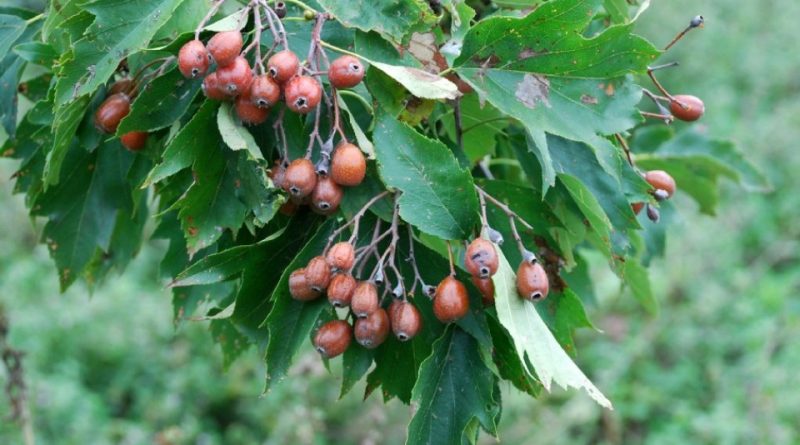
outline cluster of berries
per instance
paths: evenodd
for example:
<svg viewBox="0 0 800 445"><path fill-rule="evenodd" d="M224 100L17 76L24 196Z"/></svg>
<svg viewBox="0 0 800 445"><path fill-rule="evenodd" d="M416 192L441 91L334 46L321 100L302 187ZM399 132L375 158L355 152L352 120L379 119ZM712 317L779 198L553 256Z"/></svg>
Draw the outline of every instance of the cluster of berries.
<svg viewBox="0 0 800 445"><path fill-rule="evenodd" d="M655 199L660 202L669 199L674 195L676 188L676 183L673 177L663 170L654 170L644 173L644 179L653 187L652 194ZM651 221L656 222L660 219L660 214L657 209L649 204L641 202L631 204L633 212L638 215L645 206L647 207L647 216Z"/></svg>
<svg viewBox="0 0 800 445"><path fill-rule="evenodd" d="M137 95L137 86L133 80L125 78L113 83L108 90L108 95L96 111L94 120L96 129L101 132L107 134L115 134L121 120L130 113L132 99ZM145 147L148 136L147 132L132 131L125 134L120 137L120 141L124 147L132 151L138 151Z"/></svg>

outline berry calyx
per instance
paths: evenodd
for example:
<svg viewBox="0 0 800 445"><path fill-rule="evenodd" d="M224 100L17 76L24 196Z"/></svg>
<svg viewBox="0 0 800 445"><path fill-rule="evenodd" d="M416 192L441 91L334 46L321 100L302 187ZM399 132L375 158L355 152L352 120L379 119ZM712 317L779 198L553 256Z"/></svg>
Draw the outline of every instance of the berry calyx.
<svg viewBox="0 0 800 445"><path fill-rule="evenodd" d="M301 301L310 301L315 299L320 296L320 292L313 290L306 279L305 268L294 270L290 275L289 280L289 288L291 296L295 299Z"/></svg>
<svg viewBox="0 0 800 445"><path fill-rule="evenodd" d="M141 150L145 145L149 134L147 132L143 132L133 131L134 132L129 132L121 136L120 140L123 146L129 150L135 152Z"/></svg>
<svg viewBox="0 0 800 445"><path fill-rule="evenodd" d="M495 274L498 268L499 262L498 256L494 246L491 242L482 238L477 238L469 244L465 254L465 267L470 274L474 277L483 278L488 278Z"/></svg>
<svg viewBox="0 0 800 445"><path fill-rule="evenodd" d="M318 177L316 186L311 195L311 202L312 208L320 214L327 215L334 213L338 208L343 196L343 191L341 187L329 177L325 176Z"/></svg>
<svg viewBox="0 0 800 445"><path fill-rule="evenodd" d="M313 165L309 159L301 158L293 161L286 169L282 186L284 190L288 192L293 198L302 198L311 194L316 186L317 180L317 176Z"/></svg>
<svg viewBox="0 0 800 445"><path fill-rule="evenodd" d="M345 352L349 346L352 340L351 326L346 321L340 320L333 320L323 325L314 337L314 346L323 358L333 358Z"/></svg>
<svg viewBox="0 0 800 445"><path fill-rule="evenodd" d="M646 172L645 179L656 191L661 190L667 193L667 198L671 197L674 193L676 189L676 183L673 177L663 170L654 170Z"/></svg>
<svg viewBox="0 0 800 445"><path fill-rule="evenodd" d="M354 290L350 305L354 315L358 318L363 318L375 311L380 307L378 294L376 286L370 282L365 281L359 283Z"/></svg>
<svg viewBox="0 0 800 445"><path fill-rule="evenodd" d="M385 309L379 308L365 317L357 320L354 327L355 338L359 344L368 349L374 349L381 345L387 338L390 327L390 321Z"/></svg>
<svg viewBox="0 0 800 445"><path fill-rule="evenodd" d="M696 96L688 95L676 95L670 103L670 112L677 118L684 121L696 121L703 115L705 110L703 101Z"/></svg>
<svg viewBox="0 0 800 445"><path fill-rule="evenodd" d="M323 256L318 256L311 259L305 268L305 276L307 285L315 292L322 292L328 287L331 277L330 267Z"/></svg>
<svg viewBox="0 0 800 445"><path fill-rule="evenodd" d="M329 250L326 256L326 260L331 267L337 270L343 271L347 271L351 269L354 263L355 257L355 250L353 245L348 242L340 242L333 245Z"/></svg>
<svg viewBox="0 0 800 445"><path fill-rule="evenodd" d="M124 93L118 93L107 97L97 110L95 114L95 127L101 132L109 134L115 133L120 122L130 111L130 99L128 95Z"/></svg>
<svg viewBox="0 0 800 445"><path fill-rule="evenodd" d="M203 75L207 72L209 65L209 52L200 40L191 40L183 45L179 51L178 60L178 67L183 76L187 78L193 79Z"/></svg>
<svg viewBox="0 0 800 445"><path fill-rule="evenodd" d="M244 57L238 56L228 65L220 68L216 71L219 87L227 97L235 97L249 90L252 82L253 74L248 62Z"/></svg>
<svg viewBox="0 0 800 445"><path fill-rule="evenodd" d="M203 81L202 89L206 97L213 100L225 100L229 98L228 96L222 88L218 78L217 72L213 72L205 77Z"/></svg>
<svg viewBox="0 0 800 445"><path fill-rule="evenodd" d="M390 307L390 321L393 332L397 339L404 342L409 340L416 336L422 327L422 318L418 309L411 303L407 301L395 300Z"/></svg>
<svg viewBox="0 0 800 445"><path fill-rule="evenodd" d="M268 108L274 106L280 99L281 90L279 85L270 77L266 75L259 75L253 81L250 90L250 97L253 104L258 107L263 108Z"/></svg>
<svg viewBox="0 0 800 445"><path fill-rule="evenodd" d="M366 160L362 152L356 145L347 142L343 142L339 144L334 152L331 163L330 176L336 183L342 186L350 187L359 185L363 180L366 174Z"/></svg>
<svg viewBox="0 0 800 445"><path fill-rule="evenodd" d="M331 64L328 71L328 76L331 86L338 89L352 88L361 82L365 74L365 70L363 65L358 58L350 55L344 55L334 60Z"/></svg>
<svg viewBox="0 0 800 445"><path fill-rule="evenodd" d="M267 63L267 73L280 84L283 84L297 74L300 65L299 60L295 53L290 50L283 50L276 53L270 57Z"/></svg>
<svg viewBox="0 0 800 445"><path fill-rule="evenodd" d="M254 125L260 124L267 120L269 113L269 108L261 108L253 104L251 100L249 91L244 94L238 96L235 102L235 108L238 116L244 123Z"/></svg>
<svg viewBox="0 0 800 445"><path fill-rule="evenodd" d="M350 274L336 274L331 280L327 289L327 294L329 302L335 307L346 307L350 305L357 282Z"/></svg>
<svg viewBox="0 0 800 445"><path fill-rule="evenodd" d="M433 305L434 314L439 320L445 323L453 322L465 316L469 310L469 300L466 287L462 283L452 276L448 276L440 282L436 289Z"/></svg>
<svg viewBox="0 0 800 445"><path fill-rule="evenodd" d="M243 39L240 31L230 31L220 32L214 35L208 42L207 47L207 51L216 62L219 67L223 68L232 64L242 51L243 43Z"/></svg>
<svg viewBox="0 0 800 445"><path fill-rule="evenodd" d="M480 292L482 297L482 301L485 306L489 306L494 305L495 301L494 296L495 292L494 281L490 278L483 278L472 276L472 282Z"/></svg>
<svg viewBox="0 0 800 445"><path fill-rule="evenodd" d="M534 262L522 261L517 271L517 288L519 295L523 298L533 301L537 301L546 298L549 292L549 281L546 272L539 262Z"/></svg>
<svg viewBox="0 0 800 445"><path fill-rule="evenodd" d="M293 111L300 114L306 114L310 112L319 105L322 95L322 88L317 80L308 76L295 76L286 82L284 89L284 94L286 105Z"/></svg>

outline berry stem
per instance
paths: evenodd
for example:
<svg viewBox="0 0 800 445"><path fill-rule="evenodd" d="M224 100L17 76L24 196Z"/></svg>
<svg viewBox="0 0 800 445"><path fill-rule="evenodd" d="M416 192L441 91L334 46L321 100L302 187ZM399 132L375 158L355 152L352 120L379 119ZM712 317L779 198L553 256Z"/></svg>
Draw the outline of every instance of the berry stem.
<svg viewBox="0 0 800 445"><path fill-rule="evenodd" d="M348 227L354 224L353 236L357 237L360 220L366 213L370 207L383 198L391 193L388 191L383 191L369 200L351 219L341 226L330 235L324 251L327 251L334 240ZM351 237L351 241L355 239Z"/></svg>
<svg viewBox="0 0 800 445"><path fill-rule="evenodd" d="M664 120L666 124L670 124L674 119L674 118L671 114L644 112L646 111L640 111L641 115L647 118L651 118L655 119Z"/></svg>
<svg viewBox="0 0 800 445"><path fill-rule="evenodd" d="M214 0L212 6L206 15L201 21L198 25L195 31L194 39L199 41L199 36L202 31L213 16L214 16L225 1L226 0Z"/></svg>
<svg viewBox="0 0 800 445"><path fill-rule="evenodd" d="M414 240L412 227L408 226L407 229L409 244L409 255L407 259L411 263L414 274L414 279L410 290L408 295L413 295L415 291L418 282L423 288L427 286L420 274L418 266L416 259L414 248Z"/></svg>
<svg viewBox="0 0 800 445"><path fill-rule="evenodd" d="M677 34L669 44L665 47L663 51L667 51L680 40L690 31L695 28L703 26L704 20L702 16L696 16L691 20L689 25L683 30Z"/></svg>
<svg viewBox="0 0 800 445"><path fill-rule="evenodd" d="M659 91L671 101L675 101L674 97L663 87L656 77L652 68L648 68L648 75L652 81Z"/></svg>
<svg viewBox="0 0 800 445"><path fill-rule="evenodd" d="M274 130L276 135L276 139L279 140L279 149L281 157L283 162L288 162L289 160L287 141L283 123L285 112L285 108L282 106L278 117L273 125Z"/></svg>
<svg viewBox="0 0 800 445"><path fill-rule="evenodd" d="M450 276L455 277L456 275L453 255L451 242L449 240L446 242L447 246L449 263L450 271Z"/></svg>
<svg viewBox="0 0 800 445"><path fill-rule="evenodd" d="M261 35L263 31L263 26L261 18L261 14L260 9L257 3L254 8L255 29L254 40L251 45L255 44L255 60L256 66L260 74L264 74L266 71L265 67L263 63L261 49Z"/></svg>
<svg viewBox="0 0 800 445"><path fill-rule="evenodd" d="M619 133L615 133L615 137L620 144L627 158L629 164L635 169L635 164L633 160L630 148L625 139Z"/></svg>

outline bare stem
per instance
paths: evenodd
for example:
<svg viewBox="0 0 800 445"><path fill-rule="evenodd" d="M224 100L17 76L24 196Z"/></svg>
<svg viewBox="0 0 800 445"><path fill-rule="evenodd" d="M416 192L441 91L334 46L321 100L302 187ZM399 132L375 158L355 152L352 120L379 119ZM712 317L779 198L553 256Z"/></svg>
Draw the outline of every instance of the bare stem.
<svg viewBox="0 0 800 445"><path fill-rule="evenodd" d="M327 251L334 240L348 227L354 224L353 235L351 238L351 244L357 236L360 220L372 205L391 193L388 191L383 191L369 200L351 219L341 226L330 235L327 245L324 251Z"/></svg>
<svg viewBox="0 0 800 445"><path fill-rule="evenodd" d="M616 136L615 137L620 144L627 158L628 162L631 166L635 168L635 165L632 156L630 148L625 139L618 133L614 135Z"/></svg>
<svg viewBox="0 0 800 445"><path fill-rule="evenodd" d="M225 1L226 0L214 0L211 7L205 17L201 21L198 25L195 31L194 39L199 41L199 36L203 29L213 16L214 16Z"/></svg>

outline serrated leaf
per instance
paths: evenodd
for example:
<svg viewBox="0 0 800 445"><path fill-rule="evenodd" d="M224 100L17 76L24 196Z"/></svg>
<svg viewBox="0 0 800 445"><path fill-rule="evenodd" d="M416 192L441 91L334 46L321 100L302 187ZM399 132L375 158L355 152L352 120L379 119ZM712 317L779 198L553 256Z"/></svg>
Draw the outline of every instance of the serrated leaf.
<svg viewBox="0 0 800 445"><path fill-rule="evenodd" d="M514 342L519 357L526 365L526 369L531 376L535 376L549 392L553 381L566 390L571 387L585 390L601 406L612 409L611 403L582 372L558 343L538 313L536 305L519 297L516 291L516 276L502 252L498 252L500 263L498 271L493 277L495 288L495 301L498 317L501 323L509 333ZM528 362L532 367L527 366Z"/></svg>
<svg viewBox="0 0 800 445"><path fill-rule="evenodd" d="M477 224L478 207L471 174L461 168L450 150L440 142L429 139L381 111L378 115L373 136L375 143L381 147L377 152L380 175L386 184L403 192L398 201L401 218L425 232L444 239L466 239Z"/></svg>
<svg viewBox="0 0 800 445"><path fill-rule="evenodd" d="M621 265L619 273L621 278L630 288L634 296L650 314L655 315L658 313L658 302L653 294L647 269L645 269L635 258L627 258L623 265Z"/></svg>
<svg viewBox="0 0 800 445"><path fill-rule="evenodd" d="M356 120L355 117L344 100L341 95L337 95L336 98L341 109L347 113L349 123L356 137L356 140L360 149L366 154L368 159L375 159L375 147L366 135Z"/></svg>
<svg viewBox="0 0 800 445"><path fill-rule="evenodd" d="M333 0L318 0L319 4L339 21L349 27L354 27L366 32L375 31L379 33L386 39L398 44L402 42L415 31L426 30L436 22L436 17L426 2L419 0L379 0L344 2Z"/></svg>
<svg viewBox="0 0 800 445"><path fill-rule="evenodd" d="M0 14L0 61L4 58L14 43L23 33L26 27L26 22L20 17L14 15Z"/></svg>
<svg viewBox="0 0 800 445"><path fill-rule="evenodd" d="M454 99L460 96L457 86L452 82L445 78L414 67L391 65L374 61L370 61L371 65L387 74L406 88L414 97L429 99Z"/></svg>
<svg viewBox="0 0 800 445"><path fill-rule="evenodd" d="M367 349L356 342L353 342L343 355L342 364L342 383L339 398L343 398L368 371L373 362L373 350Z"/></svg>
<svg viewBox="0 0 800 445"><path fill-rule="evenodd" d="M26 63L16 53L7 51L14 45L32 40L40 28L40 22L36 22L27 27L24 20L27 13L19 9L19 16L8 14L0 14L0 24L4 24L6 28L0 30L0 49L2 53L0 57L0 122L8 136L13 137L15 132L18 119L18 102L17 87ZM19 23L22 19L21 30Z"/></svg>
<svg viewBox="0 0 800 445"><path fill-rule="evenodd" d="M23 59L28 62L49 68L58 56L53 47L47 44L39 42L26 42L15 46L13 51Z"/></svg>
<svg viewBox="0 0 800 445"><path fill-rule="evenodd" d="M174 68L162 76L158 77L145 86L133 102L130 113L120 122L117 133L121 135L131 131L146 131L150 132L171 126L175 122L179 120L187 111L201 87L203 79L185 79L180 73L178 69Z"/></svg>
<svg viewBox="0 0 800 445"><path fill-rule="evenodd" d="M263 159L263 155L251 133L239 122L233 117L233 106L229 103L224 103L219 109L217 117L217 124L222 138L227 146L233 151L246 150L251 155L253 159Z"/></svg>
<svg viewBox="0 0 800 445"><path fill-rule="evenodd" d="M44 171L44 182L45 186L55 185L59 183L61 169L63 160L73 141L77 130L86 112L86 107L89 102L89 96L81 98L58 110L55 115L53 129L54 136L53 145L48 153Z"/></svg>

